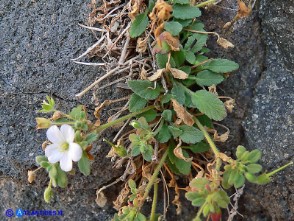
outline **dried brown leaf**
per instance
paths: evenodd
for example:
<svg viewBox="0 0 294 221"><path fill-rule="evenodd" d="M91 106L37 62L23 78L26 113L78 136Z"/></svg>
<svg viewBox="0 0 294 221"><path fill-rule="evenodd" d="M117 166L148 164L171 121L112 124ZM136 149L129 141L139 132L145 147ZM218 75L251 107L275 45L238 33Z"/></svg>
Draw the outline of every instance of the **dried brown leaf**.
<svg viewBox="0 0 294 221"><path fill-rule="evenodd" d="M174 155L178 158L183 160L187 162L191 162L193 159L193 157L189 158L187 158L183 155L183 151L181 147L182 143L180 139L179 143L173 151Z"/></svg>
<svg viewBox="0 0 294 221"><path fill-rule="evenodd" d="M231 42L224 38L220 37L217 41L218 44L222 47L226 49L229 48L234 48L234 46Z"/></svg>
<svg viewBox="0 0 294 221"><path fill-rule="evenodd" d="M141 37L137 39L136 50L136 52L140 53L144 53L147 49L147 42L148 38L143 39L143 37L142 39Z"/></svg>
<svg viewBox="0 0 294 221"><path fill-rule="evenodd" d="M156 39L160 47L162 47L163 42L167 43L170 46L171 50L175 51L179 51L180 50L179 46L180 48L180 43L178 38L171 35L169 32L165 31L166 32L161 33Z"/></svg>
<svg viewBox="0 0 294 221"><path fill-rule="evenodd" d="M182 79L186 79L188 78L188 74L181 70L174 68L170 68L170 70L171 74L175 77L173 78Z"/></svg>
<svg viewBox="0 0 294 221"><path fill-rule="evenodd" d="M213 84L212 86L208 87L209 91L210 92L216 95L218 95L216 88L216 85Z"/></svg>
<svg viewBox="0 0 294 221"><path fill-rule="evenodd" d="M102 191L98 192L96 194L96 200L95 200L98 206L100 207L104 207L106 205L107 201L107 199Z"/></svg>
<svg viewBox="0 0 294 221"><path fill-rule="evenodd" d="M99 105L99 106L95 108L94 115L97 119L97 120L94 125L97 127L98 126L100 126L101 122L100 120L101 114L102 109L106 106L110 105L111 103L111 101L109 100L105 100L104 102Z"/></svg>
<svg viewBox="0 0 294 221"><path fill-rule="evenodd" d="M231 98L231 99L228 100L224 102L224 104L229 113L232 113L235 103L235 100Z"/></svg>
<svg viewBox="0 0 294 221"><path fill-rule="evenodd" d="M238 12L236 16L236 18L248 17L251 13L252 9L246 6L246 5L243 1L239 0L238 1Z"/></svg>
<svg viewBox="0 0 294 221"><path fill-rule="evenodd" d="M160 78L164 72L165 69L161 69L157 70L154 74L149 77L148 78L149 81L154 81Z"/></svg>
<svg viewBox="0 0 294 221"><path fill-rule="evenodd" d="M191 126L195 123L193 119L193 116L180 104L174 99L172 99L172 101L173 107L176 113L178 118L182 120L183 120L183 121L186 125Z"/></svg>
<svg viewBox="0 0 294 221"><path fill-rule="evenodd" d="M147 72L143 66L140 73L140 79L145 80L147 80Z"/></svg>
<svg viewBox="0 0 294 221"><path fill-rule="evenodd" d="M226 142L229 136L229 133L231 132L228 131L220 135L219 135L217 131L215 129L214 136L214 141L219 142Z"/></svg>
<svg viewBox="0 0 294 221"><path fill-rule="evenodd" d="M28 170L28 182L31 183L35 180L36 176L35 171Z"/></svg>

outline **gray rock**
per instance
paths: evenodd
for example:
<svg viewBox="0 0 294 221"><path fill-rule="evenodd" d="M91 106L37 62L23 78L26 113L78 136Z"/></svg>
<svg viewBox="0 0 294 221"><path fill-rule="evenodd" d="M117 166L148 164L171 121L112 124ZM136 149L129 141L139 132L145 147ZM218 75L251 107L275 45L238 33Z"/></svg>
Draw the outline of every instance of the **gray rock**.
<svg viewBox="0 0 294 221"><path fill-rule="evenodd" d="M0 62L0 190L0 213L4 215L5 209L54 209L63 210L64 216L61 220L109 220L112 216L111 203L118 191L114 188L106 192L110 204L103 210L95 204L95 190L119 176L121 171L113 170L110 161L104 157L109 150L99 143L94 149L95 160L91 177L80 176L70 177L70 185L68 189L56 189L57 193L51 205L43 202L43 191L48 181L45 172L38 172L38 180L30 186L27 181L27 170L35 167L34 157L42 153L41 145L45 137L44 132L36 131L34 118L39 115L35 111L40 108L40 103L47 94L51 94L57 101L60 108L68 110L79 102L85 104L92 110L90 94L80 101L75 100L74 95L84 88L103 72L97 68L74 64L70 59L76 57L96 41L91 33L79 27L77 23L84 23L90 11L87 7L88 2L80 0L74 1L17 0L13 1L0 0L0 26L1 30L0 47L1 51ZM236 99L236 109L224 122L231 130L231 136L228 143L219 146L228 152L234 153L237 144L243 144L250 149L259 148L265 154L262 160L265 168L271 170L293 159L293 69L294 65L293 56L293 20L294 16L293 1L262 0L259 11L255 10L250 17L237 22L231 31L225 32L221 27L235 16L235 11L219 7L209 8L202 19L207 25L207 30L216 31L234 43L236 47L226 51L217 46L212 37L208 46L213 51L210 56L229 58L240 63L240 70L232 74L228 80L220 86L221 92ZM294 207L292 167L274 177L273 182L265 186L246 185L244 197L240 202L240 211L244 216L244 220L294 220ZM174 208L172 207L169 220L190 220L197 209L189 207L188 203L183 205L184 215L174 217ZM113 87L99 92L99 99L112 98L118 94ZM221 2L222 7L236 8L235 0ZM106 136L113 135L111 130Z"/></svg>

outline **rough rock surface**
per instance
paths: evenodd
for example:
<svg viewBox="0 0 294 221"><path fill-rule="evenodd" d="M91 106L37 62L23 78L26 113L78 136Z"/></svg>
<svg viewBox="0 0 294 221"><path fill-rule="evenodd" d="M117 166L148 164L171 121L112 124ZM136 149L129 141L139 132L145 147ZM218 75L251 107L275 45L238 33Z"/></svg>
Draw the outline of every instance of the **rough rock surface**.
<svg viewBox="0 0 294 221"><path fill-rule="evenodd" d="M42 192L47 183L45 173L39 173L40 181L30 186L26 180L27 170L35 167L34 159L41 151L41 144L45 137L43 132L36 132L34 119L41 100L48 94L52 94L62 108L74 106L77 102L73 96L101 74L98 68L80 66L69 60L80 54L95 41L91 33L79 27L77 23L84 23L89 12L87 6L89 2L80 0L72 1L19 0L11 1L0 0L0 28L1 32L0 47L0 196L0 220L5 220L4 211L9 208L36 209L58 209L64 212L63 220L109 220L113 211L110 207L103 210L95 204L95 191L98 187L110 182L120 173L111 169L111 162L103 157L108 150L98 150L95 154L96 160L93 166L93 176L89 177L77 176L70 181L71 185L68 190L58 190L58 195L50 205L44 204ZM293 104L294 66L293 43L294 4L293 0L263 0L260 4L260 10L255 10L251 16L236 23L229 32L224 32L221 27L234 16L234 11L218 7L212 8L205 12L203 19L207 24L207 30L219 32L235 44L236 48L225 51L215 44L212 37L209 47L213 51L212 56L231 58L240 64L240 70L232 75L221 87L224 92L237 100L236 111L224 122L231 130L232 134L225 150L233 152L236 145L243 143L250 149L259 148L264 153L263 162L266 169L270 170L293 159ZM244 220L294 220L294 202L293 167L274 177L272 183L261 187L246 185L244 197L240 200L240 211L244 216ZM185 216L173 217L172 220L189 220L191 208L184 207ZM100 99L116 95L113 88L100 92ZM220 6L236 8L235 0L222 1ZM80 103L91 103L89 97L85 97ZM211 17L212 12L215 16Z"/></svg>

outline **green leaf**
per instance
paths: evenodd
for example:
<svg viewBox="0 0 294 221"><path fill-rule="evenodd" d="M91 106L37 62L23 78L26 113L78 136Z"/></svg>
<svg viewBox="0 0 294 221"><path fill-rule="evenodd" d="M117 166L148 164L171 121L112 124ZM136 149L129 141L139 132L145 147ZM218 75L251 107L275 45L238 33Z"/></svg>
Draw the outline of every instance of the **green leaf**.
<svg viewBox="0 0 294 221"><path fill-rule="evenodd" d="M147 145L145 146L144 147L144 151L141 151L142 155L144 159L145 160L149 162L152 161L153 149L151 145Z"/></svg>
<svg viewBox="0 0 294 221"><path fill-rule="evenodd" d="M186 59L190 64L194 65L195 61L196 61L196 57L194 53L191 51L185 50L185 55Z"/></svg>
<svg viewBox="0 0 294 221"><path fill-rule="evenodd" d="M173 96L180 104L184 104L185 102L186 95L185 94L185 90L183 86L175 81L173 83L173 87L171 91L171 92Z"/></svg>
<svg viewBox="0 0 294 221"><path fill-rule="evenodd" d="M82 120L86 118L86 114L84 110L83 111L83 107L84 106L80 105L77 107L73 108L71 112L68 114L75 120Z"/></svg>
<svg viewBox="0 0 294 221"><path fill-rule="evenodd" d="M151 122L152 121L156 118L157 114L157 112L153 109L151 109L137 116L139 117L143 117L145 118L147 122Z"/></svg>
<svg viewBox="0 0 294 221"><path fill-rule="evenodd" d="M192 145L186 146L182 146L183 149L188 149L192 151L194 153L202 153L208 151L210 148L209 144L205 142L202 141L202 142L197 143Z"/></svg>
<svg viewBox="0 0 294 221"><path fill-rule="evenodd" d="M209 128L214 128L213 124L211 119L205 115L200 115L202 116L198 116L197 118L203 126L205 126Z"/></svg>
<svg viewBox="0 0 294 221"><path fill-rule="evenodd" d="M157 135L157 137L156 137L158 141L158 142L162 143L166 143L171 137L172 136L167 125L164 124L161 129Z"/></svg>
<svg viewBox="0 0 294 221"><path fill-rule="evenodd" d="M189 37L185 45L185 50L192 51L194 53L195 53L201 50L206 44L207 38L208 40L208 35L206 34L193 34L193 35Z"/></svg>
<svg viewBox="0 0 294 221"><path fill-rule="evenodd" d="M136 184L134 180L133 179L129 179L128 182L129 187L132 189L136 189Z"/></svg>
<svg viewBox="0 0 294 221"><path fill-rule="evenodd" d="M130 29L130 36L131 38L135 38L141 35L146 29L148 25L149 20L147 15L146 13L142 13L142 14L137 15L135 19L132 23Z"/></svg>
<svg viewBox="0 0 294 221"><path fill-rule="evenodd" d="M40 166L41 162L45 161L43 162L48 162L48 160L46 156L36 156L35 161L36 159L36 161Z"/></svg>
<svg viewBox="0 0 294 221"><path fill-rule="evenodd" d="M239 188L243 186L245 182L245 178L242 173L238 172L236 175L234 185L235 188Z"/></svg>
<svg viewBox="0 0 294 221"><path fill-rule="evenodd" d="M182 31L183 27L179 22L172 21L170 22L165 22L164 25L165 30L172 34L174 36L178 36L181 31Z"/></svg>
<svg viewBox="0 0 294 221"><path fill-rule="evenodd" d="M205 198L199 194L198 193L199 196L194 198L192 201L192 205L198 207L202 206L205 202ZM188 194L190 193L187 193L186 196L187 198L187 194L189 196Z"/></svg>
<svg viewBox="0 0 294 221"><path fill-rule="evenodd" d="M98 139L98 134L95 132L93 132L89 134L85 137L87 138L85 139L88 144L90 144L94 142Z"/></svg>
<svg viewBox="0 0 294 221"><path fill-rule="evenodd" d="M173 136L175 138L179 137L183 132L183 131L176 127L172 126L168 126L169 130Z"/></svg>
<svg viewBox="0 0 294 221"><path fill-rule="evenodd" d="M228 180L228 184L230 185L234 185L235 182L238 178L238 170L236 169L234 169L230 171L230 175Z"/></svg>
<svg viewBox="0 0 294 221"><path fill-rule="evenodd" d="M190 183L189 185L192 187L196 188L197 190L202 191L204 190L206 185L209 184L209 180L206 178L194 178Z"/></svg>
<svg viewBox="0 0 294 221"><path fill-rule="evenodd" d="M163 119L169 122L171 122L172 118L172 111L170 110L164 110L162 113L162 115Z"/></svg>
<svg viewBox="0 0 294 221"><path fill-rule="evenodd" d="M202 132L198 129L194 127L186 125L184 125L180 126L180 128L183 132L180 136L183 142L188 143L194 144L198 142L199 142L204 139L204 136Z"/></svg>
<svg viewBox="0 0 294 221"><path fill-rule="evenodd" d="M174 164L181 174L186 175L188 175L191 171L191 162L186 162L185 160L179 159L179 158L175 156L173 152L174 148L173 146L170 146L168 150L168 155L170 160L172 164ZM188 158L189 156L189 155L184 149L183 152L184 157Z"/></svg>
<svg viewBox="0 0 294 221"><path fill-rule="evenodd" d="M146 99L149 100L153 100L157 98L159 96L160 92L160 88L157 83L154 89L154 83L151 82L147 80L130 80L126 83L128 83L128 85L132 91L141 97Z"/></svg>
<svg viewBox="0 0 294 221"><path fill-rule="evenodd" d="M230 199L226 192L224 190L220 190L216 192L214 197L214 201L218 204L219 207L223 208L227 208L230 201Z"/></svg>
<svg viewBox="0 0 294 221"><path fill-rule="evenodd" d="M251 163L255 163L259 160L260 160L262 154L260 150L254 149L256 150L251 151L248 157L248 161Z"/></svg>
<svg viewBox="0 0 294 221"><path fill-rule="evenodd" d="M188 78L196 80L196 83L201 86L210 86L214 84L216 85L220 83L224 80L224 78L223 76L219 74L208 70L204 70L204 71L199 72L196 77L192 76Z"/></svg>
<svg viewBox="0 0 294 221"><path fill-rule="evenodd" d="M161 105L163 105L170 102L170 101L172 97L173 96L169 93L166 94L161 97Z"/></svg>
<svg viewBox="0 0 294 221"><path fill-rule="evenodd" d="M239 66L236 62L225 59L213 59L213 60L204 64L203 67L205 69L207 69L217 73L225 73L234 71L238 69L239 67Z"/></svg>
<svg viewBox="0 0 294 221"><path fill-rule="evenodd" d="M257 178L256 176L250 173L246 172L245 175L246 178L249 182L254 183L256 182Z"/></svg>
<svg viewBox="0 0 294 221"><path fill-rule="evenodd" d="M175 3L182 4L190 4L190 0L174 0L173 2Z"/></svg>
<svg viewBox="0 0 294 221"><path fill-rule="evenodd" d="M158 53L157 55L156 53L156 59L158 67L162 69L162 68L166 68L166 65L168 61L168 55L166 54L162 54ZM176 67L176 64L173 58L171 56L170 61L171 68L172 67Z"/></svg>
<svg viewBox="0 0 294 221"><path fill-rule="evenodd" d="M131 155L133 156L137 156L141 153L140 148L140 146L138 145L134 145L136 146L132 146Z"/></svg>
<svg viewBox="0 0 294 221"><path fill-rule="evenodd" d="M252 174L258 173L262 170L262 166L258 164L250 164L246 166L247 171Z"/></svg>
<svg viewBox="0 0 294 221"><path fill-rule="evenodd" d="M53 196L53 192L51 186L49 186L45 189L44 194L44 199L46 203L49 203L51 199Z"/></svg>
<svg viewBox="0 0 294 221"><path fill-rule="evenodd" d="M209 92L205 90L200 90L190 95L191 96L192 102L199 110L201 112L208 116L210 118L217 121L223 120L226 116L226 111L225 107L223 103L216 95Z"/></svg>
<svg viewBox="0 0 294 221"><path fill-rule="evenodd" d="M68 182L67 175L65 171L64 173L63 169L62 171L59 165L57 167L57 174L56 178L57 184L59 187L64 188L67 186Z"/></svg>
<svg viewBox="0 0 294 221"><path fill-rule="evenodd" d="M191 72L191 67L189 66L183 66L178 68L180 69L178 70L181 70L188 74L188 76Z"/></svg>
<svg viewBox="0 0 294 221"><path fill-rule="evenodd" d="M148 5L148 11L151 12L152 11L154 6L155 6L155 0L149 0Z"/></svg>
<svg viewBox="0 0 294 221"><path fill-rule="evenodd" d="M40 164L41 167L47 169L45 170L49 170L51 166L51 164L47 161L41 161Z"/></svg>
<svg viewBox="0 0 294 221"><path fill-rule="evenodd" d="M52 166L49 171L49 176L52 182L52 184L55 188L57 184L56 182L57 170L55 165L52 165Z"/></svg>
<svg viewBox="0 0 294 221"><path fill-rule="evenodd" d="M255 183L261 185L263 185L269 183L271 180L269 175L268 177L268 175L264 173L265 174L262 174L256 178L256 179Z"/></svg>
<svg viewBox="0 0 294 221"><path fill-rule="evenodd" d="M230 176L232 170L226 170L223 175L222 183L222 187L225 189L229 189L232 185L228 183L228 180Z"/></svg>
<svg viewBox="0 0 294 221"><path fill-rule="evenodd" d="M87 156L85 152L84 152L81 159L80 159L78 163L78 167L80 171L81 172L86 176L88 176L90 173L90 161Z"/></svg>
<svg viewBox="0 0 294 221"><path fill-rule="evenodd" d="M55 107L55 102L53 98L49 96L46 96L47 101L43 100L41 107L42 105L42 109L37 112L46 113L53 112L55 110L54 105Z"/></svg>
<svg viewBox="0 0 294 221"><path fill-rule="evenodd" d="M183 19L185 20L181 19L172 19L177 22L178 22L184 27L186 27L190 25L193 20L194 19Z"/></svg>
<svg viewBox="0 0 294 221"><path fill-rule="evenodd" d="M189 19L193 19L193 18L201 16L201 12L200 9L194 6L186 5L175 4L173 7L173 16L178 19L184 19L182 20Z"/></svg>
<svg viewBox="0 0 294 221"><path fill-rule="evenodd" d="M147 100L141 97L136 94L132 94L129 101L129 108L130 112L135 112L140 110L146 106L147 102Z"/></svg>
<svg viewBox="0 0 294 221"><path fill-rule="evenodd" d="M174 59L176 66L176 67L180 67L185 61L185 54L183 50L179 50L181 51L173 51L172 54L172 58Z"/></svg>
<svg viewBox="0 0 294 221"><path fill-rule="evenodd" d="M247 149L243 146L239 145L237 148L236 152L236 156L239 160L243 154L246 150Z"/></svg>
<svg viewBox="0 0 294 221"><path fill-rule="evenodd" d="M204 24L202 22L196 21L197 22L193 22L188 28L188 29L198 31L205 31L204 28Z"/></svg>

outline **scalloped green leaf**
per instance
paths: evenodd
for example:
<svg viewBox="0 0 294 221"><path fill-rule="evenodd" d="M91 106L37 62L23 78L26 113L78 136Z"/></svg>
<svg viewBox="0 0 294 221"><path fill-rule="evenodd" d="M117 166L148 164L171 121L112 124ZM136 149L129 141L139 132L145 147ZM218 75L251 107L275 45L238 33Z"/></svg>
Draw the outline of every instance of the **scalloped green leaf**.
<svg viewBox="0 0 294 221"><path fill-rule="evenodd" d="M135 38L141 35L146 29L148 25L149 20L147 15L146 13L142 13L142 14L137 15L135 19L132 23L130 29L130 36L131 38Z"/></svg>
<svg viewBox="0 0 294 221"><path fill-rule="evenodd" d="M224 59L213 59L213 60L204 64L203 67L205 69L207 69L217 73L225 73L234 71L238 69L239 67L239 65L235 62L230 60Z"/></svg>
<svg viewBox="0 0 294 221"><path fill-rule="evenodd" d="M135 112L140 110L146 106L147 102L147 100L143 98L136 94L132 94L130 98L129 104L129 108L130 112Z"/></svg>
<svg viewBox="0 0 294 221"><path fill-rule="evenodd" d="M223 103L216 95L209 92L205 90L200 90L190 95L191 96L192 102L199 110L201 112L208 116L210 118L217 121L223 120L226 116L227 115L225 107Z"/></svg>
<svg viewBox="0 0 294 221"><path fill-rule="evenodd" d="M165 22L164 25L165 30L172 34L174 36L178 36L181 31L182 31L183 27L179 22L171 21L169 22Z"/></svg>
<svg viewBox="0 0 294 221"><path fill-rule="evenodd" d="M134 93L143 98L147 100L153 100L157 98L159 96L161 88L160 88L158 84L157 83L154 89L154 83L150 82L152 81L144 80L130 80L127 82L129 87Z"/></svg>
<svg viewBox="0 0 294 221"><path fill-rule="evenodd" d="M183 20L196 18L197 17L201 16L201 12L200 9L194 6L187 5L175 4L173 7L173 16L178 19L183 19Z"/></svg>

